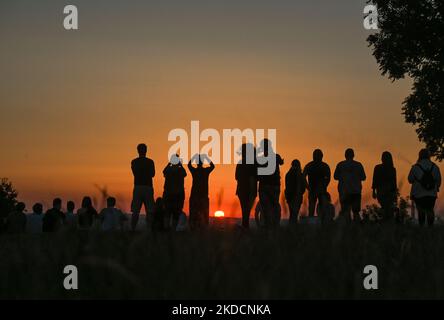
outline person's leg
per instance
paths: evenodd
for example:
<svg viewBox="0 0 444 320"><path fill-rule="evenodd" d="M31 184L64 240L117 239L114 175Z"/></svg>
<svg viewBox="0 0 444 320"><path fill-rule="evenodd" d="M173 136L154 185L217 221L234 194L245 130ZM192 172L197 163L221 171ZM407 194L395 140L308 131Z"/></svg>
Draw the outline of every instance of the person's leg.
<svg viewBox="0 0 444 320"><path fill-rule="evenodd" d="M143 203L139 186L134 186L133 193L133 197L131 205L132 216L131 217L131 227L132 231L135 231L138 221L141 208Z"/></svg>
<svg viewBox="0 0 444 320"><path fill-rule="evenodd" d="M194 200L194 228L196 229L200 229L203 227L204 223L204 209L203 200L201 196L199 195L200 196L196 196Z"/></svg>
<svg viewBox="0 0 444 320"><path fill-rule="evenodd" d="M272 195L273 213L272 219L272 223L274 227L278 227L280 224L281 215L280 198L280 188L279 186L275 186L272 190L273 194Z"/></svg>
<svg viewBox="0 0 444 320"><path fill-rule="evenodd" d="M351 221L351 210L350 199L349 195L340 195L340 203L341 207L340 216L344 219L346 223L350 223Z"/></svg>
<svg viewBox="0 0 444 320"><path fill-rule="evenodd" d="M154 191L152 187L146 186L144 192L144 204L146 215L146 224L148 229L149 229L153 220L154 208Z"/></svg>
<svg viewBox="0 0 444 320"><path fill-rule="evenodd" d="M262 197L261 207L263 216L264 226L267 228L271 227L272 223L272 218L273 210L271 202L272 202L272 194L271 194L269 186L264 186L261 191Z"/></svg>
<svg viewBox="0 0 444 320"><path fill-rule="evenodd" d="M393 222L394 218L394 203L393 196L389 194L390 195L379 195L377 199L381 207L382 214L382 218L383 222Z"/></svg>
<svg viewBox="0 0 444 320"><path fill-rule="evenodd" d="M303 199L302 197L295 199L294 208L295 221L296 225L298 223L298 219L300 211L302 205Z"/></svg>
<svg viewBox="0 0 444 320"><path fill-rule="evenodd" d="M315 211L316 210L317 194L315 191L310 191L309 194L308 199L309 197L309 215L310 217L314 217Z"/></svg>
<svg viewBox="0 0 444 320"><path fill-rule="evenodd" d="M418 222L420 226L423 226L425 224L426 214L424 207L423 200L423 198L418 198L414 200L417 208L418 214Z"/></svg>
<svg viewBox="0 0 444 320"><path fill-rule="evenodd" d="M244 195L238 195L241 207L242 215L242 227L247 229L249 228L249 224L250 206L249 208L250 199L248 198Z"/></svg>
<svg viewBox="0 0 444 320"><path fill-rule="evenodd" d="M351 196L351 206L353 214L353 221L356 223L360 223L361 221L360 213L361 209L361 194L354 194L352 195Z"/></svg>
<svg viewBox="0 0 444 320"><path fill-rule="evenodd" d="M433 226L435 219L435 214L434 209L436 201L436 197L427 197L426 202L426 206L427 222L429 226Z"/></svg>
<svg viewBox="0 0 444 320"><path fill-rule="evenodd" d="M176 230L179 220L181 214L183 210L184 201L184 197L185 197L184 193L180 193L182 194L177 195L175 199L175 205L172 214L172 226L173 230Z"/></svg>
<svg viewBox="0 0 444 320"><path fill-rule="evenodd" d="M210 198L206 197L202 199L202 201L203 225L204 227L208 227L209 225L209 199Z"/></svg>
<svg viewBox="0 0 444 320"><path fill-rule="evenodd" d="M289 224L291 225L295 225L297 222L296 201L297 203L296 199L287 199L287 203L289 208Z"/></svg>

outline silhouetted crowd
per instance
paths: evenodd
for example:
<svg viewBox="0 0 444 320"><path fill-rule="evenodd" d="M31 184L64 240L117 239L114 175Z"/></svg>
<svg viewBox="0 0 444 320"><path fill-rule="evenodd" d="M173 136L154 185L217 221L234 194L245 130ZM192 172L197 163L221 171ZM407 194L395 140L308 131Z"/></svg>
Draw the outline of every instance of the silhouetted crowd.
<svg viewBox="0 0 444 320"><path fill-rule="evenodd" d="M137 146L138 157L131 162L131 167L134 178L134 186L131 207L131 230L136 230L140 212L143 206L146 213L146 225L153 230L185 230L188 226L191 230L207 228L209 221L209 176L216 167L207 155L196 154L189 160L188 169L192 177L192 186L189 201L189 215L188 219L183 211L185 196L184 183L187 173L178 154L173 156L162 171L165 178L163 196L154 200L153 179L155 175L155 165L153 160L147 157L147 147L144 143ZM339 220L345 223L361 223L362 182L366 180L366 175L363 165L355 159L354 149L346 149L345 160L337 164L333 176L338 182L340 209L337 217L328 188L331 180L331 171L329 165L323 161L323 152L317 148L313 153L313 160L302 169L300 161L295 159L285 177L285 187L284 194L289 210L289 225L296 225L300 219L299 215L305 193L308 192L308 217L314 217L316 213L320 224L329 224ZM281 215L280 195L281 191L281 181L280 166L284 164L282 157L274 152L271 141L264 139L258 148L248 143L242 145L240 162L236 166L235 177L237 184L236 194L239 199L242 212L242 229L248 229L250 224L250 214L257 197L259 201L255 211L258 225L265 228L275 228L280 225ZM62 199L54 198L52 207L44 213L42 204L37 203L33 206L31 214L25 214L25 204L20 201L4 222L8 233L24 233L56 232L63 229L82 230L99 229L105 231L122 230L127 217L116 205L116 198L108 197L106 207L99 212L95 209L90 197L84 197L80 207L75 214L75 202L67 201L66 212L62 212ZM419 225L433 225L435 220L434 209L441 183L441 175L439 167L431 161L431 155L427 149L421 149L418 160L412 167L408 177L411 188L410 196L417 209ZM398 195L397 176L392 155L387 151L382 154L381 163L374 167L372 186L372 194L381 207L381 222L388 223L394 221L397 210ZM271 174L263 175L258 174L258 168L267 167L269 159L275 159L275 169Z"/></svg>

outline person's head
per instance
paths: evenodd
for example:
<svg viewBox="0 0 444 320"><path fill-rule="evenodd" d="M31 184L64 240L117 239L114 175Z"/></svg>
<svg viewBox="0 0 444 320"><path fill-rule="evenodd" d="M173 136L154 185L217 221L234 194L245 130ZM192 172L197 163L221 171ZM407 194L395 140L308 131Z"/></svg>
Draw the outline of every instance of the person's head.
<svg viewBox="0 0 444 320"><path fill-rule="evenodd" d="M387 151L386 151L382 153L382 155L381 160L383 165L389 167L394 167L393 158L391 153Z"/></svg>
<svg viewBox="0 0 444 320"><path fill-rule="evenodd" d="M241 147L241 151L242 163L245 164L252 164L255 162L256 152L254 145L251 143L243 143Z"/></svg>
<svg viewBox="0 0 444 320"><path fill-rule="evenodd" d="M323 158L323 154L322 150L318 149L315 149L313 152L313 161L317 162L321 162Z"/></svg>
<svg viewBox="0 0 444 320"><path fill-rule="evenodd" d="M25 203L21 202L18 202L16 205L16 211L18 212L22 212L24 211L26 207Z"/></svg>
<svg viewBox="0 0 444 320"><path fill-rule="evenodd" d="M345 159L348 160L353 160L355 155L354 152L354 150L350 148L348 148L345 152Z"/></svg>
<svg viewBox="0 0 444 320"><path fill-rule="evenodd" d="M146 156L147 152L147 145L143 143L142 143L137 146L137 149L139 156Z"/></svg>
<svg viewBox="0 0 444 320"><path fill-rule="evenodd" d="M75 203L72 201L68 201L67 204L67 211L69 212L73 212L75 208Z"/></svg>
<svg viewBox="0 0 444 320"><path fill-rule="evenodd" d="M82 200L82 208L91 208L92 206L92 201L90 197L89 196L85 196Z"/></svg>
<svg viewBox="0 0 444 320"><path fill-rule="evenodd" d="M62 200L59 198L55 198L53 201L53 208L59 210L61 210L62 204Z"/></svg>
<svg viewBox="0 0 444 320"><path fill-rule="evenodd" d="M299 171L301 171L301 164L299 160L296 159L292 161L291 165L292 169Z"/></svg>
<svg viewBox="0 0 444 320"><path fill-rule="evenodd" d="M430 160L431 157L430 152L428 149L424 148L425 149L421 149L419 153L419 161L424 160Z"/></svg>
<svg viewBox="0 0 444 320"><path fill-rule="evenodd" d="M180 158L179 154L173 154L172 156L171 154L170 160L170 164L175 165L177 165L181 164L182 160Z"/></svg>
<svg viewBox="0 0 444 320"><path fill-rule="evenodd" d="M43 213L43 205L40 203L35 203L32 208L33 212L34 213L39 215Z"/></svg>
<svg viewBox="0 0 444 320"><path fill-rule="evenodd" d="M113 197L108 197L107 200L107 206L108 208L112 208L115 207L116 203L116 199Z"/></svg>

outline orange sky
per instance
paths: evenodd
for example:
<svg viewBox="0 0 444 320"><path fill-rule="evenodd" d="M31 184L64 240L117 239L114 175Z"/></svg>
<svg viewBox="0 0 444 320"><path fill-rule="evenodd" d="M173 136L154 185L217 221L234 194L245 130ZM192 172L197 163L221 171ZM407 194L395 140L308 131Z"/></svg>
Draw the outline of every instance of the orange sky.
<svg viewBox="0 0 444 320"><path fill-rule="evenodd" d="M107 187L124 209L128 209L132 187L132 178L129 164L135 153L136 144L143 141L149 145L149 154L156 162L155 193L161 195L163 183L161 172L167 160L167 152L172 143L167 141L168 132L175 128L189 129L191 120L199 120L202 128L250 128L277 129L278 151L286 161L282 171L286 172L292 159L297 158L305 165L310 159L313 148L321 147L332 169L342 159L345 148L354 147L357 159L364 163L368 177L364 193L368 194L373 167L379 160L382 151L389 150L394 155L399 177L403 181L421 146L412 127L404 123L401 113L401 102L410 92L410 82L406 80L394 84L382 77L365 41L368 32L363 29L361 12L365 2L348 1L335 5L320 0L298 4L287 1L258 1L256 6L247 6L251 1L227 2L223 9L218 3L193 1L187 6L174 1L169 6L155 0L126 6L123 1L98 2L77 1L81 17L79 30L69 33L61 27L61 6L54 0L38 5L31 1L2 3L0 25L1 42L0 125L0 176L10 177L29 207L35 200L48 204L55 195L79 202L83 195L99 195L94 183ZM219 210L216 198L223 189L222 209L231 215L235 198L234 165L218 165L210 180L211 211ZM336 183L329 187L336 199ZM185 190L190 191L191 180L188 176ZM408 195L408 188L404 184L401 194Z"/></svg>

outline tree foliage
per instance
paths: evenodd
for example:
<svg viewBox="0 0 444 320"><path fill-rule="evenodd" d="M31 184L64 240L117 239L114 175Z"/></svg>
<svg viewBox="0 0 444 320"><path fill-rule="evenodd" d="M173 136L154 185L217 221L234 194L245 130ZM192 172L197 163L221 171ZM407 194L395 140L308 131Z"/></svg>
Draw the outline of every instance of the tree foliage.
<svg viewBox="0 0 444 320"><path fill-rule="evenodd" d="M378 32L369 36L367 40L380 67L382 74L387 76L394 81L409 76L413 81L412 93L404 100L402 109L406 122L415 126L420 141L424 142L433 154L440 160L444 159L444 37L444 0L371 0L370 2L378 7Z"/></svg>
<svg viewBox="0 0 444 320"><path fill-rule="evenodd" d="M17 198L18 194L17 192L10 181L6 178L1 178L0 183L0 218L3 218L7 216L14 208L17 202Z"/></svg>

